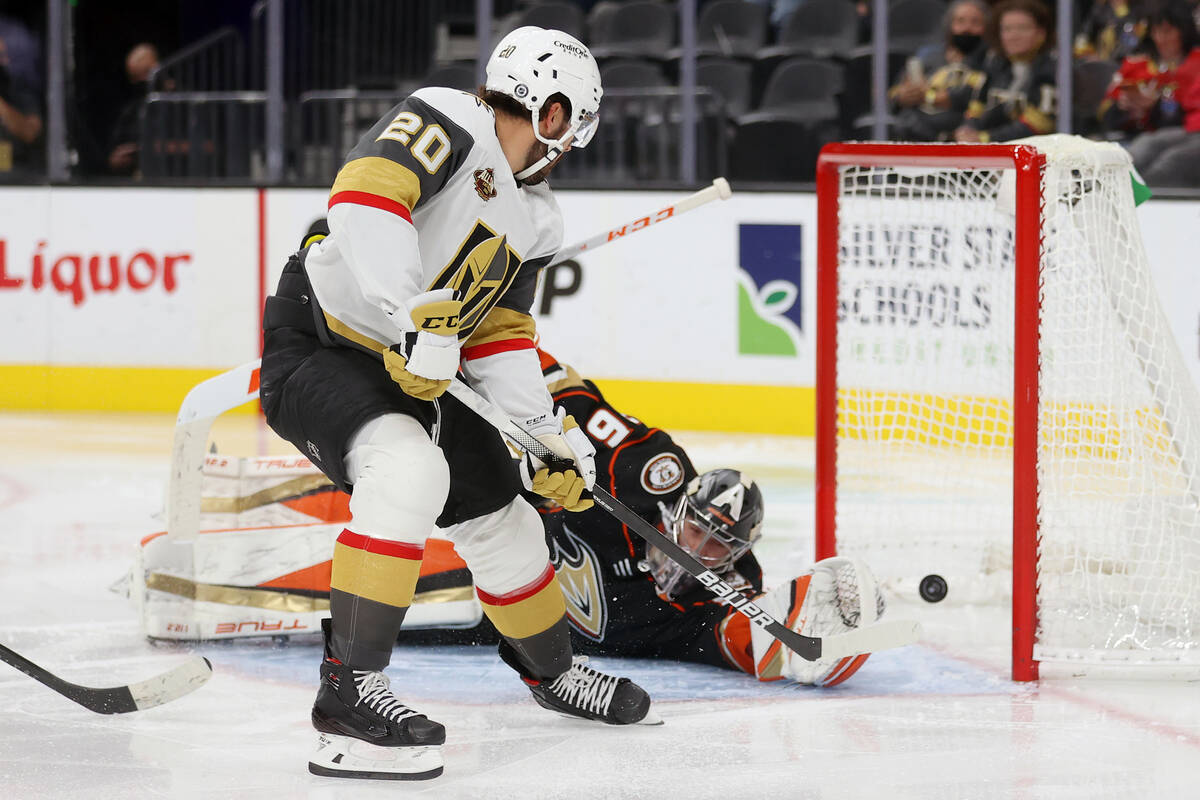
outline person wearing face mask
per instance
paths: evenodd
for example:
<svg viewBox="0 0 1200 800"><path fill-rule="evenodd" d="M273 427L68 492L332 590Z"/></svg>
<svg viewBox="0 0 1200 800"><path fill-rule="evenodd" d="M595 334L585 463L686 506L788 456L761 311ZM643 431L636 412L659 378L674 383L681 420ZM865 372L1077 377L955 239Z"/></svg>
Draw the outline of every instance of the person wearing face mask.
<svg viewBox="0 0 1200 800"><path fill-rule="evenodd" d="M947 8L945 43L938 49L924 54L920 52L908 61L904 78L889 90L895 120L893 127L893 138L914 141L933 141L945 138L960 125L973 87L981 84L983 80L981 69L987 48L983 36L988 25L989 9L981 0L957 0Z"/></svg>
<svg viewBox="0 0 1200 800"><path fill-rule="evenodd" d="M1053 132L1056 128L1057 99L1055 59L1050 49L1051 27L1049 10L1037 0L1004 0L993 9L994 41L998 42L998 48L988 54L984 64L984 79L972 89L965 115L965 122L954 131L954 140L960 142L1002 142L1023 137Z"/></svg>

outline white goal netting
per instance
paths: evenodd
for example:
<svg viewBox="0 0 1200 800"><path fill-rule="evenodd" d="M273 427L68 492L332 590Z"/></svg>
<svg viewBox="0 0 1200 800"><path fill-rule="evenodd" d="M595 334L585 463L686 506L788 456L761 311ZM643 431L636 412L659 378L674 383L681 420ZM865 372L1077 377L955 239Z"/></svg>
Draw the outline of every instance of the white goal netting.
<svg viewBox="0 0 1200 800"><path fill-rule="evenodd" d="M1012 585L1015 170L902 165L893 166L840 166L838 246L836 529L839 554L860 554L895 592L911 593L925 574L943 575L953 600L1002 601ZM1040 283L1039 400L1037 442L1038 622L1036 658L1048 660L1200 663L1200 401L1155 294L1135 215L1128 159L1120 148L1067 137L1029 139L1047 158L1042 190Z"/></svg>

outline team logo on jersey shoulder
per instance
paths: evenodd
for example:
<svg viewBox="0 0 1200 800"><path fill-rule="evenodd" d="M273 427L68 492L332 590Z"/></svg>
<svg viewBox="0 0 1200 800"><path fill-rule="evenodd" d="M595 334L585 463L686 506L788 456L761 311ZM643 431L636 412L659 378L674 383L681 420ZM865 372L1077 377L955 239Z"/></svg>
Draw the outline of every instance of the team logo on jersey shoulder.
<svg viewBox="0 0 1200 800"><path fill-rule="evenodd" d="M551 556L565 600L568 619L579 633L595 641L603 641L607 620L607 611L598 559L593 550L564 523L561 536L550 537Z"/></svg>
<svg viewBox="0 0 1200 800"><path fill-rule="evenodd" d="M495 187L494 174L493 168L487 168L483 169L475 170L473 175L475 190L484 202L497 196L497 191Z"/></svg>
<svg viewBox="0 0 1200 800"><path fill-rule="evenodd" d="M675 490L683 483L684 473L683 465L674 453L667 452L656 455L647 462L641 473L641 485L644 490L653 494L667 494Z"/></svg>

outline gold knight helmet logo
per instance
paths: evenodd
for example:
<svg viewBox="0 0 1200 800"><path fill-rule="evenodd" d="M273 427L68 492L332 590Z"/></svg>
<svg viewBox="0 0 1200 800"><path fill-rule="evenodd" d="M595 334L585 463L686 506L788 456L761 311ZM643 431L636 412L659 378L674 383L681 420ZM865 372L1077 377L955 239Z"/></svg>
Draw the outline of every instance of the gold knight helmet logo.
<svg viewBox="0 0 1200 800"><path fill-rule="evenodd" d="M485 168L483 169L475 170L473 174L475 189L478 195L485 201L493 198L497 196L494 179L494 172L493 168Z"/></svg>

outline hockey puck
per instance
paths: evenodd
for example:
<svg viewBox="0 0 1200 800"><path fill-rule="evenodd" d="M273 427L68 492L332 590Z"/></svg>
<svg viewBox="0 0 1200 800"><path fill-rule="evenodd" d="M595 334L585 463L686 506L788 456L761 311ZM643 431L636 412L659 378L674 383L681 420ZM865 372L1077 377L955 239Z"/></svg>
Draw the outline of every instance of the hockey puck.
<svg viewBox="0 0 1200 800"><path fill-rule="evenodd" d="M948 592L948 586L946 580L940 576L935 574L924 576L919 585L919 593L922 599L930 603L936 603L942 601L946 596Z"/></svg>

